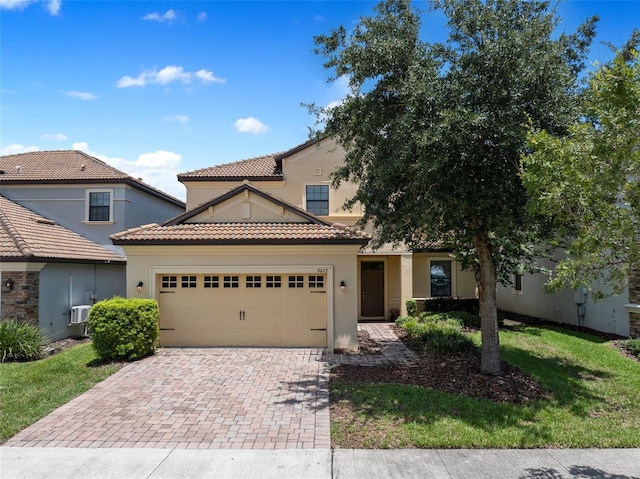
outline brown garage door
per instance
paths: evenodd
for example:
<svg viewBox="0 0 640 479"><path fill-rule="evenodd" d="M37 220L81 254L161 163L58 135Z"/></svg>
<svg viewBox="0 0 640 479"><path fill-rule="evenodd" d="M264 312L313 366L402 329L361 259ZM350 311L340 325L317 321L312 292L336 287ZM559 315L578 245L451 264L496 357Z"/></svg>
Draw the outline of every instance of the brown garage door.
<svg viewBox="0 0 640 479"><path fill-rule="evenodd" d="M327 347L327 293L326 274L222 274L212 273L208 274L160 274L156 279L157 293L160 309L160 345L201 347L216 346Z"/></svg>

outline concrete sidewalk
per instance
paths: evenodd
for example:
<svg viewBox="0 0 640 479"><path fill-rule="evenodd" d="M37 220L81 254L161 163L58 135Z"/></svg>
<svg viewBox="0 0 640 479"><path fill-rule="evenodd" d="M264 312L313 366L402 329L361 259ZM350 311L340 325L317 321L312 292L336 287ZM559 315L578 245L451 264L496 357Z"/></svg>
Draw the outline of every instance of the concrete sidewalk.
<svg viewBox="0 0 640 479"><path fill-rule="evenodd" d="M588 478L619 479L640 479L640 449L540 449L518 450L357 450L341 449L229 450L139 449L0 447L0 478L5 479L79 479L242 478L342 479L361 478L410 478L541 479Z"/></svg>

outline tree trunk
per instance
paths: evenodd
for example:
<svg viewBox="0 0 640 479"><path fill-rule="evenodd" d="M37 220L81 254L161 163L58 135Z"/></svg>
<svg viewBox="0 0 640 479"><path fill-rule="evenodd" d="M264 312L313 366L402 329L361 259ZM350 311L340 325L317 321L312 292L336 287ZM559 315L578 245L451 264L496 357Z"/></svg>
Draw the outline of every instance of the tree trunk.
<svg viewBox="0 0 640 479"><path fill-rule="evenodd" d="M479 263L478 281L479 305L481 321L481 336L482 340L481 353L481 370L482 374L497 375L501 373L501 368L496 301L496 290L497 282L496 269L489 239L486 235L476 235L474 241Z"/></svg>

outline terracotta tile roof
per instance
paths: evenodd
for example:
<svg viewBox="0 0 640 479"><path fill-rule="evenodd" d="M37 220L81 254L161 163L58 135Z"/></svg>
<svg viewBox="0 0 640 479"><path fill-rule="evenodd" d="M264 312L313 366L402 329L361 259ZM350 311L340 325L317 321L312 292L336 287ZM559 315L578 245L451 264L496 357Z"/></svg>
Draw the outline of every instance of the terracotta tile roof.
<svg viewBox="0 0 640 479"><path fill-rule="evenodd" d="M178 181L235 181L247 179L254 181L278 181L283 179L282 169L276 163L275 159L276 155L272 154L221 165L217 165L180 174L178 176Z"/></svg>
<svg viewBox="0 0 640 479"><path fill-rule="evenodd" d="M115 245L132 244L315 244L322 243L345 244L367 244L370 238L367 234L359 230L339 225L333 225L310 223L189 223L170 226L161 226L156 224L148 225L118 233L110 237Z"/></svg>
<svg viewBox="0 0 640 479"><path fill-rule="evenodd" d="M5 184L88 183L122 182L170 202L184 207L184 202L153 187L117 169L98 159L78 150L60 150L58 151L39 151L12 155L0 156L0 183Z"/></svg>
<svg viewBox="0 0 640 479"><path fill-rule="evenodd" d="M0 195L0 258L3 262L14 261L73 262L94 263L99 262L126 263L126 258L113 252L108 249L97 244L78 234L67 229L23 207Z"/></svg>

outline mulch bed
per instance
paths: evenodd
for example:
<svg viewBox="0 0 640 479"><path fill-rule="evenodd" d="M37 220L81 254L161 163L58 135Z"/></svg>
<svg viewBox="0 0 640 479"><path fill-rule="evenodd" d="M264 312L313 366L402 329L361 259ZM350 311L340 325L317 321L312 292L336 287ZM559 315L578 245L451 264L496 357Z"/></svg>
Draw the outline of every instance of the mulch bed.
<svg viewBox="0 0 640 479"><path fill-rule="evenodd" d="M502 374L495 376L488 376L481 373L479 353L443 355L431 353L422 353L417 359L389 366L363 366L343 365L333 368L331 372L331 379L347 382L384 383L407 384L480 399L486 399L496 402L506 402L520 404L545 398L547 394L538 381L525 374L517 368L502 362ZM376 349L375 345L366 332L359 332L360 345L364 344L369 354L372 349ZM406 337L403 330L396 328L396 334L411 347L416 348Z"/></svg>
<svg viewBox="0 0 640 479"><path fill-rule="evenodd" d="M384 383L407 384L480 399L487 399L494 402L522 404L550 397L539 382L515 367L502 361L502 374L495 376L483 375L480 370L480 352L461 354L443 355L421 351L420 343L412 340L402 329L394 326L395 331L401 341L420 355L418 359L390 366L363 366L343 365L333 368L331 372L331 379L347 382ZM640 362L640 358L624 347L624 340L619 336L600 332L585 328L561 324L568 329L588 333L612 341L612 347L617 349L626 357ZM505 327L517 327L523 324L544 326L549 325L558 326L559 324L531 317L510 313L506 314ZM360 331L358 335L360 351L354 354L379 354L379 348L366 331Z"/></svg>
<svg viewBox="0 0 640 479"><path fill-rule="evenodd" d="M50 356L61 352L72 347L82 344L88 343L92 340L88 337L84 336L82 337L68 338L56 341L49 343L45 346L43 350L44 356Z"/></svg>

